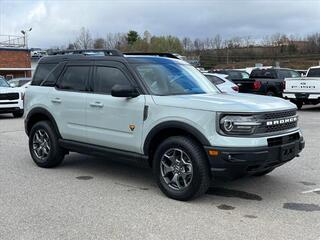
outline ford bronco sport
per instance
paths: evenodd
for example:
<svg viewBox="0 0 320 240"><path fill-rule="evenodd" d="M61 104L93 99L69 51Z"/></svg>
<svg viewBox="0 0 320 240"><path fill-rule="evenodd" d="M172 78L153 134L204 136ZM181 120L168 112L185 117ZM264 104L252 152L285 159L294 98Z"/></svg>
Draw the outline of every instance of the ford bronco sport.
<svg viewBox="0 0 320 240"><path fill-rule="evenodd" d="M54 56L44 57L40 60L31 84L26 93L26 110L25 129L28 136L31 156L38 166L47 168L57 166L69 152L76 152L102 156L115 159L116 157L140 161L147 161L153 170L155 178L161 190L169 197L180 200L189 200L206 192L212 179L219 178L235 178L247 175L262 176L297 156L304 146L304 141L297 123L296 106L288 101L276 98L246 94L225 94L220 92L203 74L187 63L170 54L124 54L116 50L105 50L95 51L81 51L61 52Z"/></svg>

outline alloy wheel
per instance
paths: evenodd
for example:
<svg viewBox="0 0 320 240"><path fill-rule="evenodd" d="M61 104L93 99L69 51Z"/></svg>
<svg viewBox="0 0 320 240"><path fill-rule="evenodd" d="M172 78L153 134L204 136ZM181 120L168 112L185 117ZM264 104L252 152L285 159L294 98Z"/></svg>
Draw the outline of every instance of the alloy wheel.
<svg viewBox="0 0 320 240"><path fill-rule="evenodd" d="M189 186L192 180L193 176L193 167L190 158L186 152L181 149L177 148L171 148L164 153L161 159L160 164L161 175L166 184L171 188L175 190L179 190L179 191L183 190Z"/></svg>

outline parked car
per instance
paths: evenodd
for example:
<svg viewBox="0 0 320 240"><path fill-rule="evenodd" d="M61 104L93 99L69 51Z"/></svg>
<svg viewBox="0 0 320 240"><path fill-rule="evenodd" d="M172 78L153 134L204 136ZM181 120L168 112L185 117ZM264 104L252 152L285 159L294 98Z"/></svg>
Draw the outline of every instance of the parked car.
<svg viewBox="0 0 320 240"><path fill-rule="evenodd" d="M228 75L223 74L211 73L203 73L220 91L228 93L238 93L239 91L239 87L231 81L227 79Z"/></svg>
<svg viewBox="0 0 320 240"><path fill-rule="evenodd" d="M250 76L246 71L231 69L221 69L217 70L210 70L209 72L211 73L224 74L228 76L227 78L235 83L238 81L247 80L251 77Z"/></svg>
<svg viewBox="0 0 320 240"><path fill-rule="evenodd" d="M9 83L3 78L0 78L0 113L12 113L15 118L17 118L22 117L24 113L23 102L24 95L19 88L14 88L10 87Z"/></svg>
<svg viewBox="0 0 320 240"><path fill-rule="evenodd" d="M282 97L282 93L284 88L284 79L291 77L299 77L300 75L299 73L293 70L284 68L259 68L252 70L249 79L237 80L233 80L239 87L239 92L246 93L250 93L271 96Z"/></svg>
<svg viewBox="0 0 320 240"><path fill-rule="evenodd" d="M14 78L8 81L8 82L11 87L20 87L31 81L31 78Z"/></svg>
<svg viewBox="0 0 320 240"><path fill-rule="evenodd" d="M285 88L283 94L284 98L289 100L297 105L298 109L302 108L303 104L311 104L315 105L320 103L320 66L310 67L305 77L291 78L285 78Z"/></svg>
<svg viewBox="0 0 320 240"><path fill-rule="evenodd" d="M304 147L304 141L297 123L296 106L288 101L282 99L250 94L223 94L200 72L191 65L168 54L142 54L138 55L124 54L116 50L104 50L104 56L86 55L84 50L79 54L59 55L41 58L32 81L26 92L26 108L25 129L29 139L29 149L33 160L39 167L50 168L60 164L68 152L76 152L118 159L145 162L152 168L157 183L161 190L169 197L180 200L188 200L199 196L207 191L212 179L221 178L235 178L247 175L261 176L269 173L278 167L295 158Z"/></svg>

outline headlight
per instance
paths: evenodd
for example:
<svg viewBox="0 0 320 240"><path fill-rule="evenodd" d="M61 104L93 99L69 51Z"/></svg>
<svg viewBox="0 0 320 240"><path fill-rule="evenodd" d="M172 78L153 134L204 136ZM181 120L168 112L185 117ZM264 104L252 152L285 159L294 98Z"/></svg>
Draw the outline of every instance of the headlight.
<svg viewBox="0 0 320 240"><path fill-rule="evenodd" d="M254 133L257 126L261 125L261 123L253 116L230 115L222 115L219 120L219 124L220 130L224 133L222 134L231 135L249 135Z"/></svg>

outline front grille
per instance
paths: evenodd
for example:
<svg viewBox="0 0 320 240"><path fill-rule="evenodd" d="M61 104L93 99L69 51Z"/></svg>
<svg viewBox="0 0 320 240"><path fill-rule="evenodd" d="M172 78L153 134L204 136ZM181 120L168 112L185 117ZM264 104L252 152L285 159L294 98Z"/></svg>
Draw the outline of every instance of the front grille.
<svg viewBox="0 0 320 240"><path fill-rule="evenodd" d="M263 114L263 119L269 120L270 119L284 118L286 117L295 116L296 114L296 110L286 110L288 111L284 111L272 112Z"/></svg>
<svg viewBox="0 0 320 240"><path fill-rule="evenodd" d="M19 93L4 93L0 94L0 100L14 100L19 99Z"/></svg>
<svg viewBox="0 0 320 240"><path fill-rule="evenodd" d="M286 110L288 111L275 112L271 112L262 114L259 118L261 125L257 128L255 133L257 134L261 134L277 132L293 129L297 127L297 121L289 122L288 120L292 118L297 118L296 111L297 110ZM270 125L267 124L271 122L272 124Z"/></svg>
<svg viewBox="0 0 320 240"><path fill-rule="evenodd" d="M19 103L15 101L13 102L0 102L0 105L8 105L13 104L17 104Z"/></svg>

